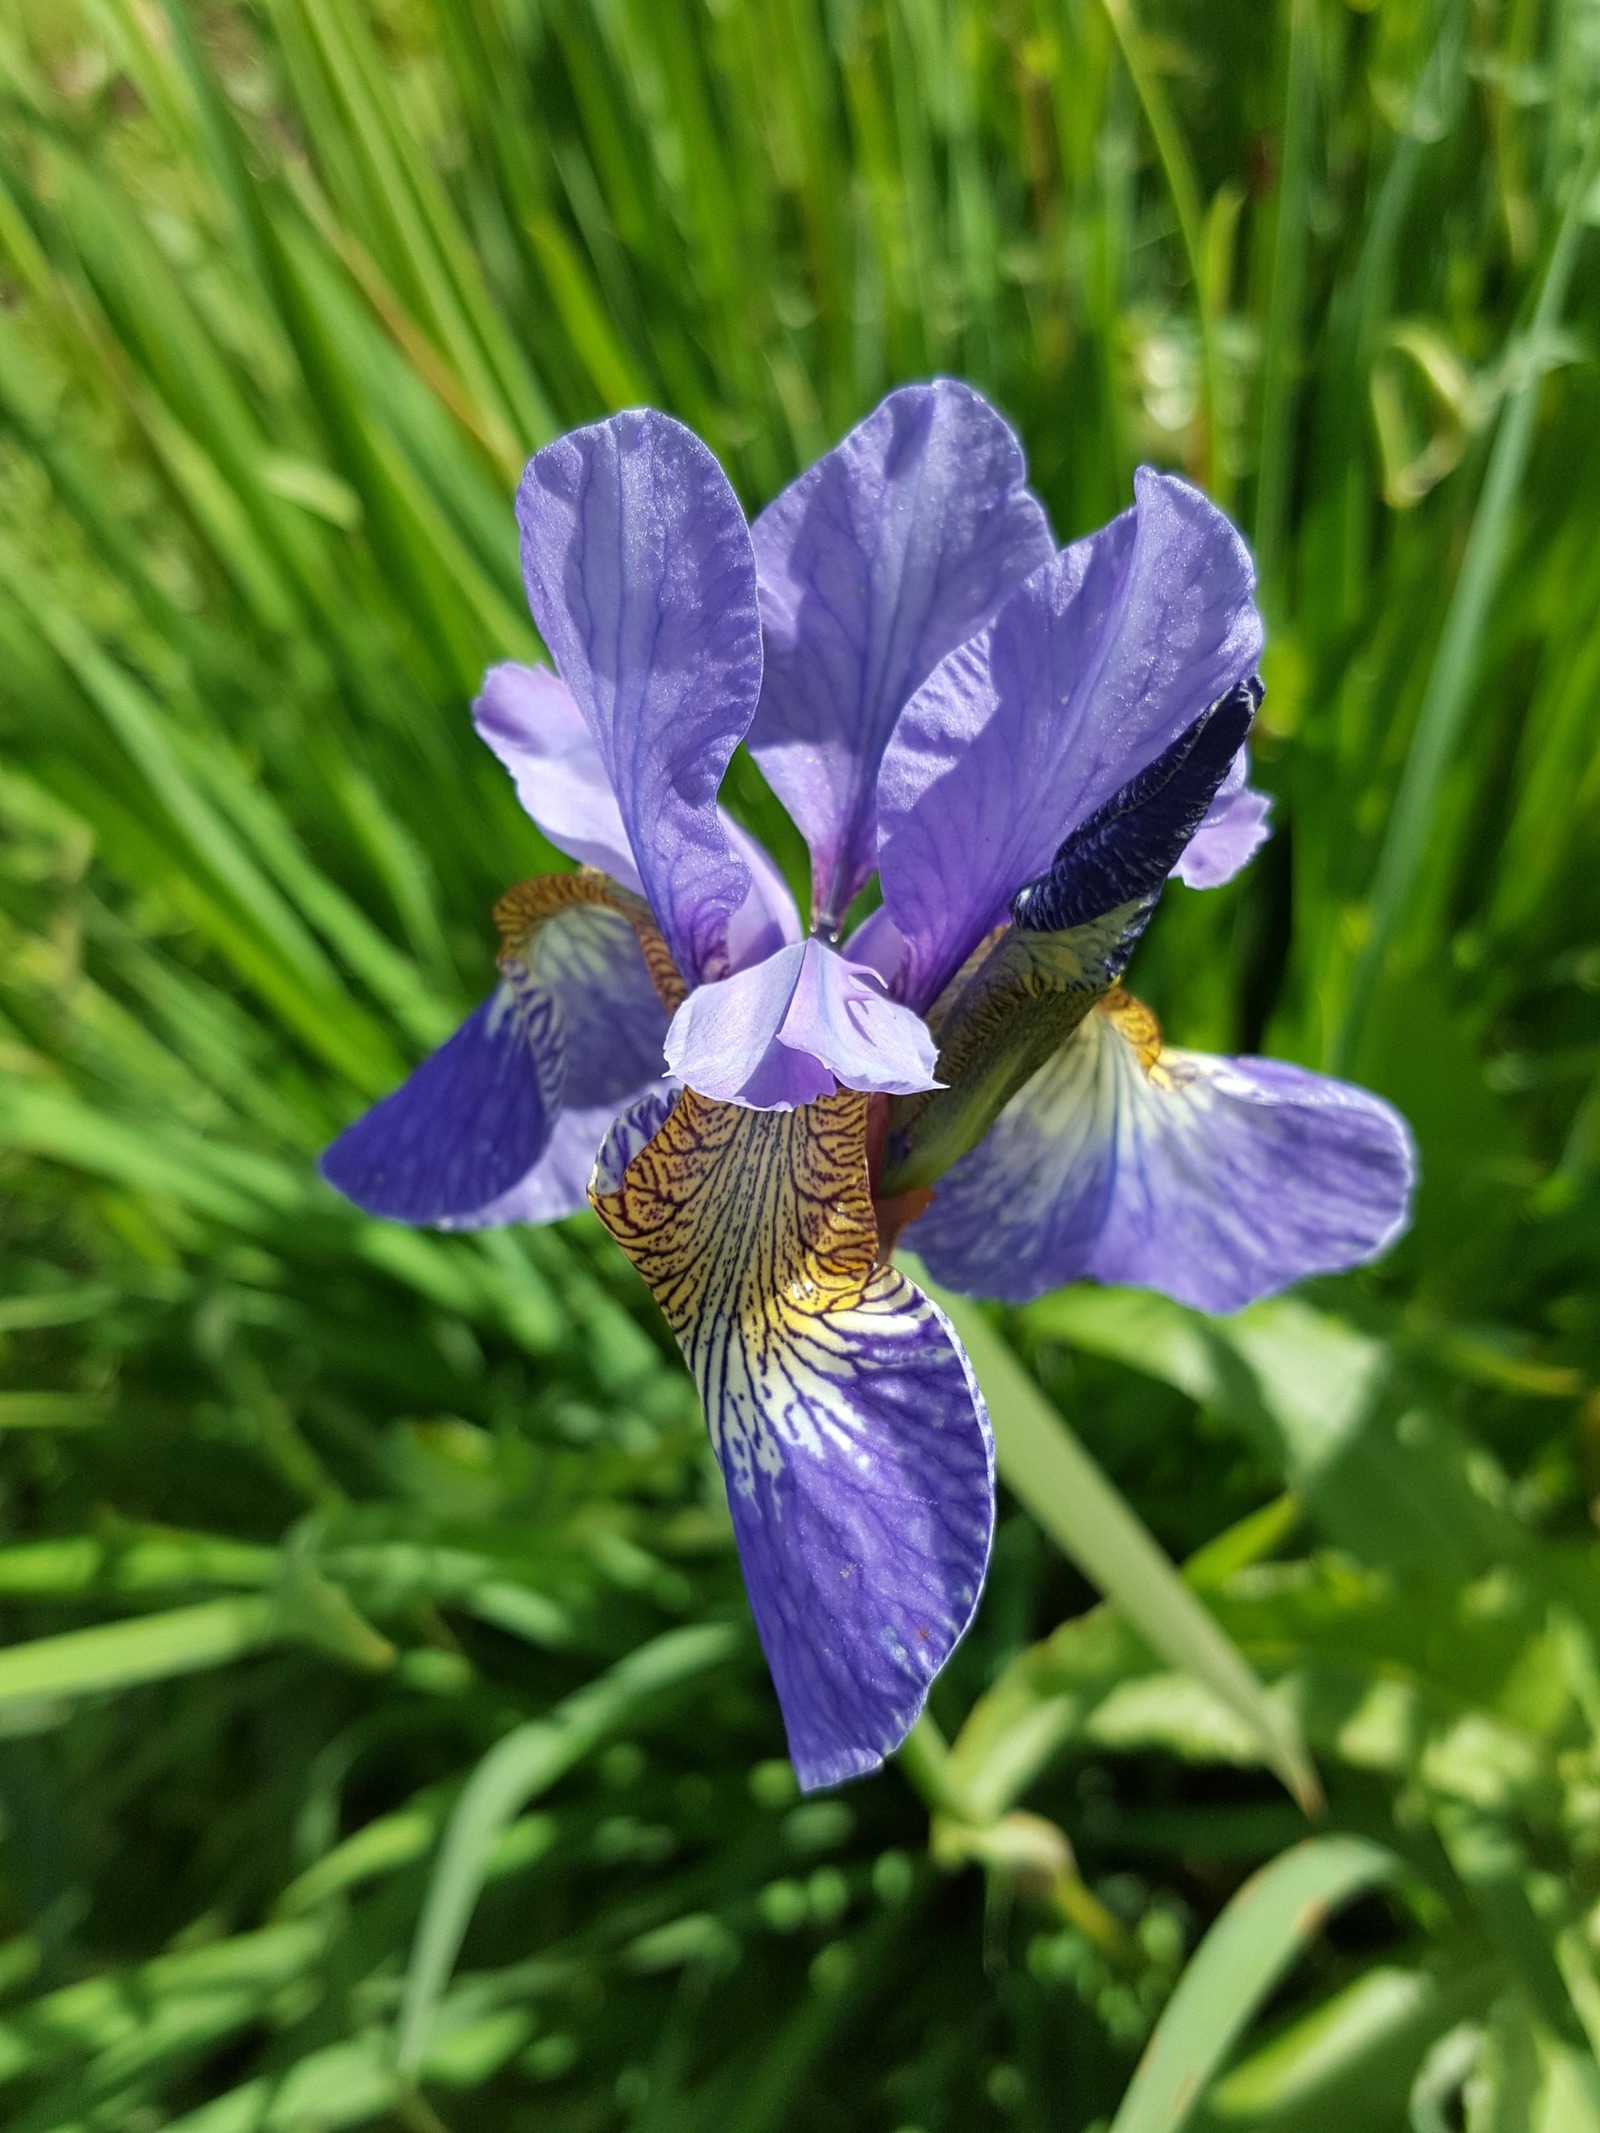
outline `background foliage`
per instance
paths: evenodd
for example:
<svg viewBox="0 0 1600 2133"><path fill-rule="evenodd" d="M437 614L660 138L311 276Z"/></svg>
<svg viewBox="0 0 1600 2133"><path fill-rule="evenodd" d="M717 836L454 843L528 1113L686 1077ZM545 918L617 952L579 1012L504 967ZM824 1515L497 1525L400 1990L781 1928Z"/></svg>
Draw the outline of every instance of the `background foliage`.
<svg viewBox="0 0 1600 2133"><path fill-rule="evenodd" d="M17 2133L290 2133L359 2125L649 2133L1030 2129L1600 2128L1600 1393L1600 408L1596 0L1279 0L612 0L0 0L0 1801L0 2108ZM1013 1483L982 1615L902 1765L838 1796L797 1804L690 1388L632 1278L591 1227L446 1239L366 1223L314 1182L311 1155L484 988L497 890L552 863L464 716L485 662L532 654L508 496L528 450L609 406L663 404L705 434L754 508L900 378L963 373L1012 414L1063 539L1121 509L1139 458L1187 468L1252 534L1271 632L1258 757L1278 835L1238 886L1169 894L1133 979L1179 1042L1274 1051L1366 1078L1409 1112L1425 1175L1415 1231L1378 1271L1217 1324L1133 1293L1072 1291L974 1329ZM1060 1414L1187 1575L1165 1585L1069 1487ZM1216 1666L1174 1667L1185 1592L1199 1596L1270 1690L1254 1725ZM1313 1824L1265 1767L1261 1718L1315 1758L1327 1808ZM737 804L771 826L759 778L738 765ZM1107 1608L1054 1543L1101 1564Z"/></svg>

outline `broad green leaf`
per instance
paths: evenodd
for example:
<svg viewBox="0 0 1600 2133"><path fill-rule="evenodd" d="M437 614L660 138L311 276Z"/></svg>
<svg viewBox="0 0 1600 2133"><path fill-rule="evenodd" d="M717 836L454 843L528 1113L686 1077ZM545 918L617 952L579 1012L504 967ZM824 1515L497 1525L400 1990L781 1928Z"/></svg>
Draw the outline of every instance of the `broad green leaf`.
<svg viewBox="0 0 1600 2133"><path fill-rule="evenodd" d="M1344 2133L1352 2125L1401 2125L1419 2064L1433 2040L1482 2010L1497 1978L1491 1965L1450 1980L1384 1963L1364 1971L1310 2012L1293 2018L1286 2028L1212 2083L1199 2122L1211 2133L1229 2129L1281 2129L1284 2133Z"/></svg>

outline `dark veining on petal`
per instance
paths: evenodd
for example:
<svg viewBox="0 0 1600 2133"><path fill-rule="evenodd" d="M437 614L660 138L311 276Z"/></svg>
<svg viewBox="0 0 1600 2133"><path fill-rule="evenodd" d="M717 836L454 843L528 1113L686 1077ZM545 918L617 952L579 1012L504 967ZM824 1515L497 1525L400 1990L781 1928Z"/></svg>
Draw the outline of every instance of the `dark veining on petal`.
<svg viewBox="0 0 1600 2133"><path fill-rule="evenodd" d="M902 1741L977 1604L992 1529L992 1464L986 1421L966 1364L939 1312L900 1270L881 1262L869 1188L867 1096L847 1089L787 1113L765 1113L707 1099L686 1089L642 1148L635 1129L597 1167L591 1204L653 1291L694 1374L724 1477L753 1609L785 1714L795 1766L806 1789L870 1769Z"/></svg>
<svg viewBox="0 0 1600 2133"><path fill-rule="evenodd" d="M501 971L510 979L514 968L526 967L532 945L542 925L576 906L597 906L616 912L631 925L657 996L669 1014L677 1011L688 991L667 943L646 902L597 869L585 866L573 873L544 875L523 881L504 893L494 906L494 919L502 940Z"/></svg>

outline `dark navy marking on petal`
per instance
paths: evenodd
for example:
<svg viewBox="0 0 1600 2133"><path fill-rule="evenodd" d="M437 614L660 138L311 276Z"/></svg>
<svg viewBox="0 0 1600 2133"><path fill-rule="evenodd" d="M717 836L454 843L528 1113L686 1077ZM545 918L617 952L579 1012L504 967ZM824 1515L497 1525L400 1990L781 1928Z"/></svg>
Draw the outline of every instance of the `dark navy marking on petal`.
<svg viewBox="0 0 1600 2133"><path fill-rule="evenodd" d="M1065 840L1047 874L1021 888L1010 906L1017 925L1031 932L1065 932L1161 888L1203 821L1247 734L1263 689L1253 675L1209 707L1184 733Z"/></svg>
<svg viewBox="0 0 1600 2133"><path fill-rule="evenodd" d="M537 986L503 983L405 1083L357 1120L324 1153L318 1166L329 1183L369 1214L416 1224L434 1223L485 1208L525 1177L546 1148L561 1101L565 1067L560 1025L550 995Z"/></svg>

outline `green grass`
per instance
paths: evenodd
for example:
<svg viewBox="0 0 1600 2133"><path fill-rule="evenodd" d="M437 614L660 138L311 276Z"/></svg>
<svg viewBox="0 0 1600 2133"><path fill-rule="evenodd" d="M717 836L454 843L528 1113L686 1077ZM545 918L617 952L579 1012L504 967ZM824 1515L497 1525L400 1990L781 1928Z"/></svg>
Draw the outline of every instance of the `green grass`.
<svg viewBox="0 0 1600 2133"><path fill-rule="evenodd" d="M1600 716L1600 20L1592 0L1280 0L157 0L0 0L0 1692L0 2115L20 2133L299 2133L365 2125L461 2133L999 2133L1600 2129ZM982 1617L901 1766L829 1800L797 1803L690 1387L636 1282L592 1225L447 1239L364 1222L313 1180L315 1149L444 1032L489 976L494 895L553 862L464 716L484 664L532 652L509 497L528 450L605 409L648 399L702 432L753 509L901 378L962 373L1012 415L1063 540L1120 510L1144 457L1203 479L1257 544L1270 637L1257 755L1278 835L1239 885L1168 896L1132 976L1180 1043L1270 1050L1369 1080L1412 1118L1425 1174L1415 1231L1379 1270L1213 1325L1149 1297L1074 1289L989 1325L1015 1459ZM1050 1404L1186 1576L1146 1583L1136 1525L1087 1532ZM1297 1773L1305 1744L1327 1803L1312 1825L1267 1766ZM735 802L759 826L771 802L741 761ZM1058 1543L1125 1597L1104 1607Z"/></svg>

